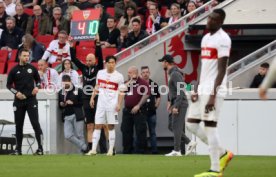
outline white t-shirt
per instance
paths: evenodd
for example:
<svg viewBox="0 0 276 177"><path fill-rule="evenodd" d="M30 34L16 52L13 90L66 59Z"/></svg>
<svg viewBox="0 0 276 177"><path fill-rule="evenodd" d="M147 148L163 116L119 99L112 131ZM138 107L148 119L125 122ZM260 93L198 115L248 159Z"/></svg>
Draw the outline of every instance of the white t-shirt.
<svg viewBox="0 0 276 177"><path fill-rule="evenodd" d="M123 86L121 85L124 85L124 79L122 74L115 70L113 73L108 73L106 69L102 70L100 70L97 75L96 83L98 86L99 96L98 98L97 109L103 109L107 111L114 111L118 102L119 88Z"/></svg>
<svg viewBox="0 0 276 177"><path fill-rule="evenodd" d="M212 35L209 33L204 36L201 43L201 56L202 62L200 78L199 89L199 94L204 95L209 95L213 93L214 89L214 85L216 78L218 74L218 58L225 57L229 57L230 55L231 44L231 40L227 33L224 30L220 29L217 32ZM221 84L221 86L225 89L219 89L217 93L218 96L225 96L226 92L225 93L227 79L227 75L225 74L224 78Z"/></svg>
<svg viewBox="0 0 276 177"><path fill-rule="evenodd" d="M55 88L58 88L59 86L59 76L58 72L54 69L50 68L47 68L46 72L44 73L40 76L41 80L41 84L43 88L46 88L50 86L50 85L54 85Z"/></svg>

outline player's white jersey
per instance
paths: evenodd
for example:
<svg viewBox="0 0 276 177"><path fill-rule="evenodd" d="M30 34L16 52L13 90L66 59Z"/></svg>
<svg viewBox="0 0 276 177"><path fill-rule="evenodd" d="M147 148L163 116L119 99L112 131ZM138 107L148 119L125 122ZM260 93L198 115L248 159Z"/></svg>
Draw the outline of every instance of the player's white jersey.
<svg viewBox="0 0 276 177"><path fill-rule="evenodd" d="M102 70L100 70L97 75L96 83L98 86L99 94L97 106L97 109L103 109L107 111L114 111L118 102L118 99L119 89L124 83L124 79L122 74L115 70L113 73L108 73L106 69Z"/></svg>
<svg viewBox="0 0 276 177"><path fill-rule="evenodd" d="M200 94L208 95L212 94L214 88L214 84L218 73L218 58L225 57L229 57L230 55L231 44L231 40L227 33L222 29L219 29L217 32L212 35L209 33L204 36L201 43L201 54L202 64L201 68L200 81L199 90ZM226 88L227 77L225 73L225 75L221 85L225 88ZM219 92L218 91L218 96L224 96L225 93Z"/></svg>

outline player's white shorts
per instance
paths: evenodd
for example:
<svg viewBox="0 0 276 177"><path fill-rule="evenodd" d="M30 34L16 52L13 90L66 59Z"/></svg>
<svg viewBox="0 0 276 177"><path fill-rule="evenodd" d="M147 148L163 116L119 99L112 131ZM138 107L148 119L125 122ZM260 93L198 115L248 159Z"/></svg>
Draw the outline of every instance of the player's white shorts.
<svg viewBox="0 0 276 177"><path fill-rule="evenodd" d="M107 111L104 109L98 108L96 109L95 120L95 124L117 124L119 123L118 118L118 111L117 113L114 109L114 111Z"/></svg>
<svg viewBox="0 0 276 177"><path fill-rule="evenodd" d="M199 97L197 101L195 102L190 101L187 114L187 118L200 119L200 120L213 121L217 122L218 121L221 110L221 109L223 105L224 98L222 97L216 97L215 106L215 110L212 111L208 113L205 113L205 108L207 103L208 103L210 95L199 95Z"/></svg>

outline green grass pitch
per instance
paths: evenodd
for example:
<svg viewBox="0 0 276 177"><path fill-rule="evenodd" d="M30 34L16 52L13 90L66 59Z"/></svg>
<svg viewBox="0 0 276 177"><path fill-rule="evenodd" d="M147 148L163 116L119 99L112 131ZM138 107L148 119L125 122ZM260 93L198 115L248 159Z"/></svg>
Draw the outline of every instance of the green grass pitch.
<svg viewBox="0 0 276 177"><path fill-rule="evenodd" d="M0 177L193 177L193 175L204 171L209 168L209 156L168 157L157 155L117 155L112 157L108 157L104 155L91 156L71 155L52 155L38 156L25 155L21 156L0 156ZM235 156L226 169L224 173L224 177L276 177L276 157L239 156Z"/></svg>

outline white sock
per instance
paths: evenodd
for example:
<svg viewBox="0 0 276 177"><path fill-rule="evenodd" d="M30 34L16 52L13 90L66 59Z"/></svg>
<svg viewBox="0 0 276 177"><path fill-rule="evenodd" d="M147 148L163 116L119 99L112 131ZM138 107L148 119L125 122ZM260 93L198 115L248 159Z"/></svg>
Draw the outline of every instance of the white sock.
<svg viewBox="0 0 276 177"><path fill-rule="evenodd" d="M200 125L199 123L194 123L186 122L186 126L188 130L194 134L200 139L201 139L201 141L207 145L208 145L208 140L206 135L203 129Z"/></svg>
<svg viewBox="0 0 276 177"><path fill-rule="evenodd" d="M100 138L101 132L101 130L99 129L95 129L93 133L92 142L93 143L92 146L92 151L96 151L97 150L97 146Z"/></svg>
<svg viewBox="0 0 276 177"><path fill-rule="evenodd" d="M109 130L109 150L113 150L113 149L115 145L115 129L111 130Z"/></svg>
<svg viewBox="0 0 276 177"><path fill-rule="evenodd" d="M223 148L221 148L219 142L219 138L218 134L217 127L205 127L206 134L208 138L209 150L210 152L211 168L210 167L211 170L219 172L220 170L220 156L223 150Z"/></svg>

